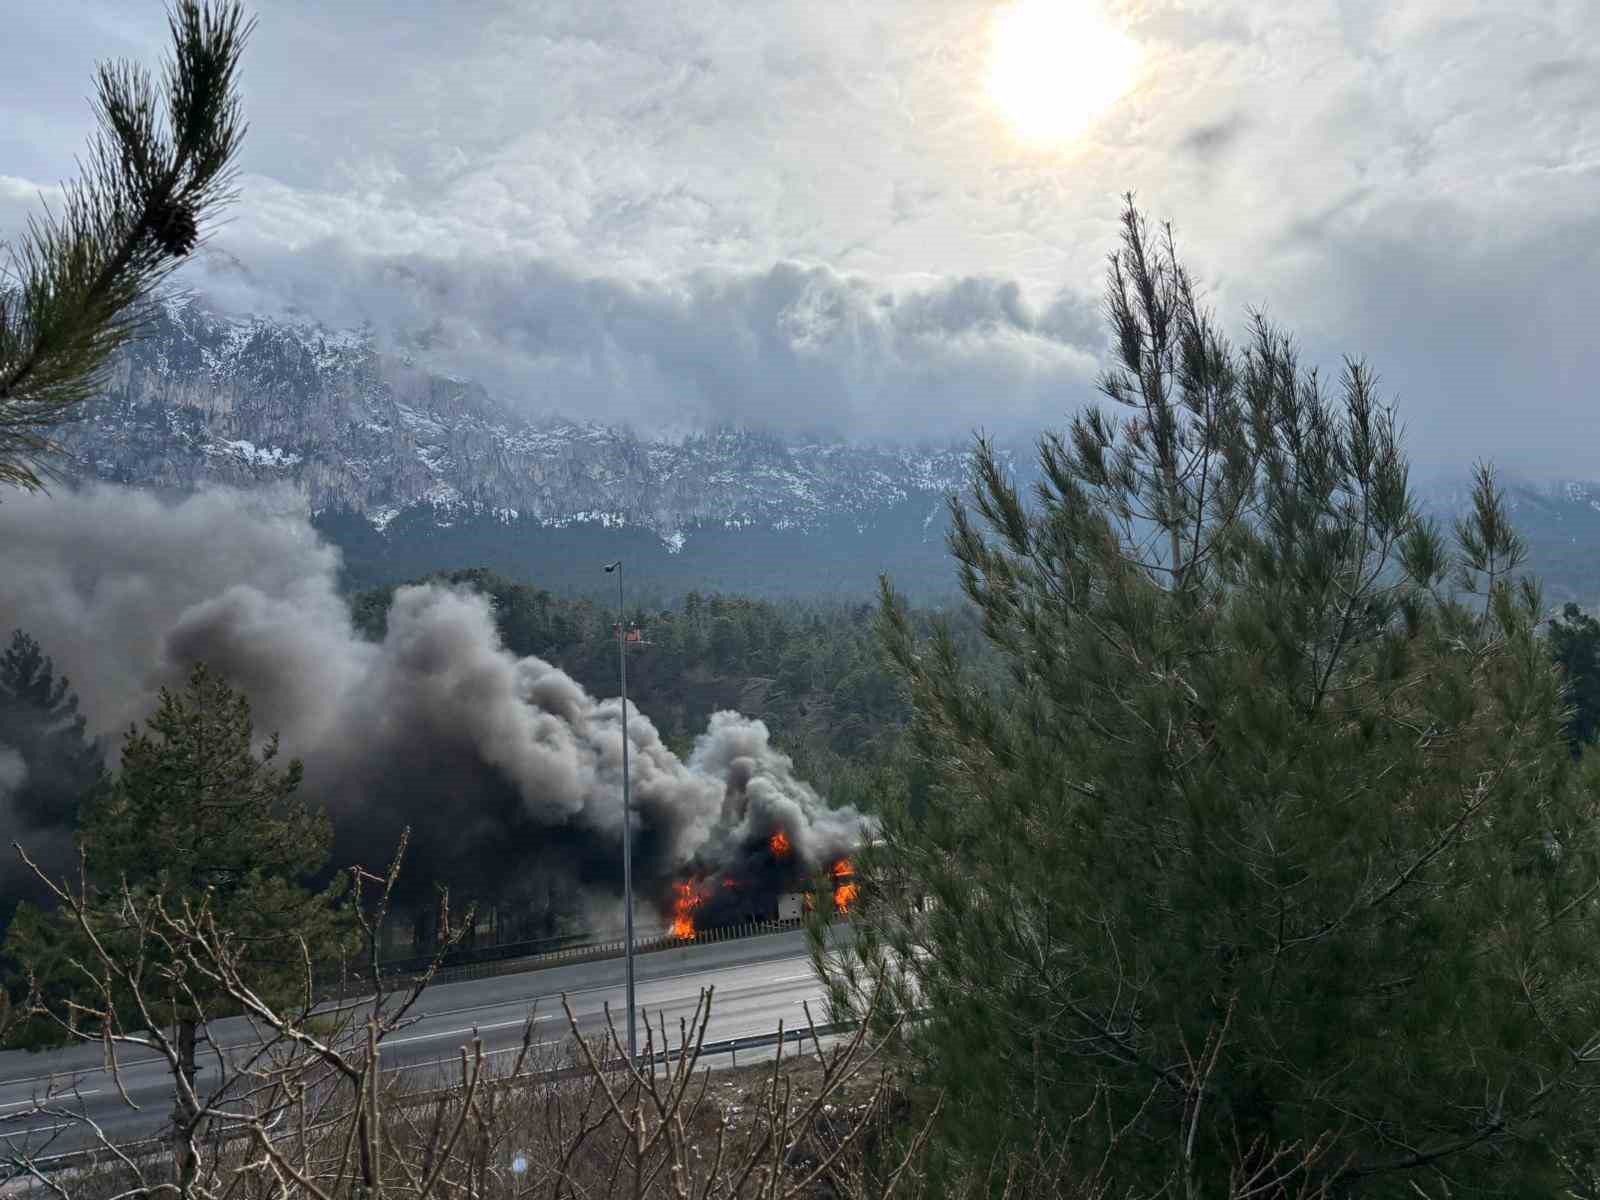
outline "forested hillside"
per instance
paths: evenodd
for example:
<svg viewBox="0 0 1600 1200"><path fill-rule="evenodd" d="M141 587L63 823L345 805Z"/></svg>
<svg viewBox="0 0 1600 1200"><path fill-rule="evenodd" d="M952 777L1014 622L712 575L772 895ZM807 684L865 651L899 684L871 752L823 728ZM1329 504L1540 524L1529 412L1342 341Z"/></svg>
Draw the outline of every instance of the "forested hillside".
<svg viewBox="0 0 1600 1200"><path fill-rule="evenodd" d="M426 504L407 508L379 531L361 515L336 509L318 513L312 520L320 535L341 549L345 586L356 589L386 585L443 570L485 567L512 578L534 578L560 596L583 596L597 585L602 562L621 557L666 595L681 596L694 589L752 596L775 601L857 602L872 598L879 574L886 572L921 603L946 603L959 592L945 549L947 521L942 497L924 495L878 506L869 513L828 515L805 527L779 527L753 522L687 524L680 540L669 544L646 526L593 519L557 525L495 511L445 511Z"/></svg>

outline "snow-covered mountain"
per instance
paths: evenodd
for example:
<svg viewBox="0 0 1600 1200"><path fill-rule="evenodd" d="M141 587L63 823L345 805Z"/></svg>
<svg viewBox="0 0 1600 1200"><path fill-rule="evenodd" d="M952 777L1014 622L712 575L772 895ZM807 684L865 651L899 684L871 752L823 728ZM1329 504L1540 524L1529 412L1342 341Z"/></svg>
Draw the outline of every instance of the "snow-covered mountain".
<svg viewBox="0 0 1600 1200"><path fill-rule="evenodd" d="M741 532L794 537L854 530L857 536L897 541L911 535L934 551L942 548L942 499L964 482L965 448L907 450L730 430L659 439L572 419L528 420L472 382L429 367L424 354L385 351L371 331L335 331L311 323L222 316L189 298L162 301L148 335L118 355L101 395L61 438L81 476L181 491L216 482L241 486L288 481L347 546L347 557L395 556L397 538L430 540L438 558L455 559L444 531L469 526L527 540L532 530L607 530L648 535L652 552L675 555L697 539L727 548L726 534ZM428 566L415 555L400 553L386 575Z"/></svg>
<svg viewBox="0 0 1600 1200"><path fill-rule="evenodd" d="M1571 600L1588 609L1600 609L1600 482L1563 479L1536 479L1503 471L1497 478L1513 523L1526 541L1529 554L1526 570L1543 581L1546 600L1555 607ZM1435 478L1418 483L1415 491L1424 510L1447 522L1466 514L1471 507L1472 485L1466 473L1456 476Z"/></svg>
<svg viewBox="0 0 1600 1200"><path fill-rule="evenodd" d="M64 440L84 470L105 479L185 489L209 481L242 484L289 479L301 489L313 510L341 509L366 516L380 531L402 510L423 503L448 511L495 511L556 526L580 522L642 526L672 544L698 525L811 529L843 513L866 515L911 498L940 496L961 485L966 452L956 448L919 452L777 438L734 429L659 442L606 426L562 419L533 422L520 418L474 383L429 370L408 356L381 353L371 333L215 315L191 300L162 303L150 335L119 356L104 395Z"/></svg>

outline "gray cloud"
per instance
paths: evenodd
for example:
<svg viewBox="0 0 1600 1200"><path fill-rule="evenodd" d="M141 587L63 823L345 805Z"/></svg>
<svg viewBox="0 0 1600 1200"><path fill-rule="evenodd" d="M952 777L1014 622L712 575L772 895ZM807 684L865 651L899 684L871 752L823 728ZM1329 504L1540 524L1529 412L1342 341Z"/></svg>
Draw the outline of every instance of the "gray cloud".
<svg viewBox="0 0 1600 1200"><path fill-rule="evenodd" d="M1238 142L1248 129L1249 121L1243 114L1197 125L1179 140L1178 146L1202 159L1214 159L1225 153Z"/></svg>
<svg viewBox="0 0 1600 1200"><path fill-rule="evenodd" d="M1064 301L1037 313L1013 281L977 277L938 282L896 295L822 266L783 263L759 272L707 272L662 284L586 278L545 263L510 265L480 261L354 257L329 244L317 254L276 264L268 282L224 258L212 257L200 288L217 304L242 312L293 308L341 324L426 333L423 355L435 364L482 381L497 397L531 415L572 414L657 428L723 422L891 439L962 436L980 424L1013 433L1059 419L1088 393L1095 368L1094 349L1077 340L1097 333L1081 306Z"/></svg>
<svg viewBox="0 0 1600 1200"><path fill-rule="evenodd" d="M1330 215L1319 229L1305 234L1333 250L1318 308L1299 325L1308 354L1327 363L1344 350L1366 356L1380 374L1383 393L1397 398L1413 460L1428 470L1462 469L1474 458L1487 458L1513 471L1539 478L1562 472L1592 479L1600 468L1591 386L1600 363L1590 317L1600 303L1600 218L1498 241L1493 231L1482 230L1438 202L1422 201L1378 214L1358 202ZM1537 195L1528 196L1530 209L1540 205Z"/></svg>
<svg viewBox="0 0 1600 1200"><path fill-rule="evenodd" d="M1600 13L1586 1L1317 0L1265 6L1252 0L1106 0L1104 6L1145 49L1144 72L1127 98L1071 146L1020 144L983 91L985 32L999 0L888 0L856 7L712 0L397 3L264 0L245 75L250 122L240 207L214 244L250 272L249 288L212 265L191 279L266 307L292 303L330 321L366 317L440 329L455 359L513 402L652 424L735 418L783 426L799 411L863 435L1050 423L1088 394L1083 358L1102 344L1092 319L1121 191L1134 187L1154 217L1173 219L1191 263L1229 322L1259 303L1297 329L1321 359L1366 352L1402 393L1416 452L1445 464L1504 450L1554 471L1592 471L1580 381L1600 368L1593 340L1561 311L1582 311L1600 150L1592 115L1600 106ZM156 15L109 0L25 6L14 29L31 47L0 85L0 193L0 229L12 228L34 186L67 174L87 123L81 93L96 56L160 52Z"/></svg>
<svg viewBox="0 0 1600 1200"><path fill-rule="evenodd" d="M117 730L152 710L157 687L180 684L194 662L203 660L250 696L259 733L280 732L285 753L305 760L307 789L335 818L337 861L382 864L407 824L414 830L406 896L428 896L435 880L492 898L530 876L559 879L599 897L617 890L621 827L622 712L619 700L595 700L553 664L509 654L500 644L488 603L482 596L428 585L399 591L381 643L357 637L336 587L337 557L281 497L216 491L167 505L145 495L105 490L9 500L0 507L0 540L17 551L0 581L0 626L25 628L47 647L79 691L95 730ZM647 716L634 709L628 720L642 895L660 902L682 872L756 864L749 856L780 826L794 839L797 855L787 864L768 863L761 885L774 890L844 854L860 835L862 821L851 811L830 811L771 746L765 726L732 713L719 713L686 762L667 749Z"/></svg>

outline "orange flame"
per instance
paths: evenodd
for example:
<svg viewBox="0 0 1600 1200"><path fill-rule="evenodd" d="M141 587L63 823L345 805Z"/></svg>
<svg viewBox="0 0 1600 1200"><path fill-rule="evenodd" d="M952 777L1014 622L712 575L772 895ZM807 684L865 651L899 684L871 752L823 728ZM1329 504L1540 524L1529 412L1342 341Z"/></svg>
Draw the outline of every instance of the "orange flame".
<svg viewBox="0 0 1600 1200"><path fill-rule="evenodd" d="M693 881L683 881L673 884L676 895L674 903L674 919L672 923L672 933L680 939L691 940L696 936L692 913L703 903L704 897Z"/></svg>
<svg viewBox="0 0 1600 1200"><path fill-rule="evenodd" d="M831 873L835 881L834 898L836 909L840 914L848 913L856 903L859 897L859 885L854 882L853 866L848 859L841 859L833 865Z"/></svg>
<svg viewBox="0 0 1600 1200"><path fill-rule="evenodd" d="M791 842L786 832L780 829L769 839L769 846L774 856L779 859L787 858L791 851Z"/></svg>

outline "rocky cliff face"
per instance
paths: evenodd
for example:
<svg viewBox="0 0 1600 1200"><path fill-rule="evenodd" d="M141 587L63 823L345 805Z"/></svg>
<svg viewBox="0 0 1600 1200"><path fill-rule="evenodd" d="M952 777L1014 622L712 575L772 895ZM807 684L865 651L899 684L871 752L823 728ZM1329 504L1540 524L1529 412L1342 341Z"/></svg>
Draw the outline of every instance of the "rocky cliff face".
<svg viewBox="0 0 1600 1200"><path fill-rule="evenodd" d="M104 394L63 440L83 474L136 485L188 489L213 481L241 486L287 480L300 489L312 510L359 513L381 531L402 511L430 505L443 524L462 513L490 513L547 526L590 523L648 528L671 548L697 527L808 529L851 513L863 516L920 496L930 501L961 485L966 455L958 449L918 452L815 442L791 443L751 432L727 431L656 442L621 430L567 420L536 423L521 419L475 384L427 369L406 356L381 353L371 333L218 316L194 301L163 302L150 335L123 352L114 365Z"/></svg>

